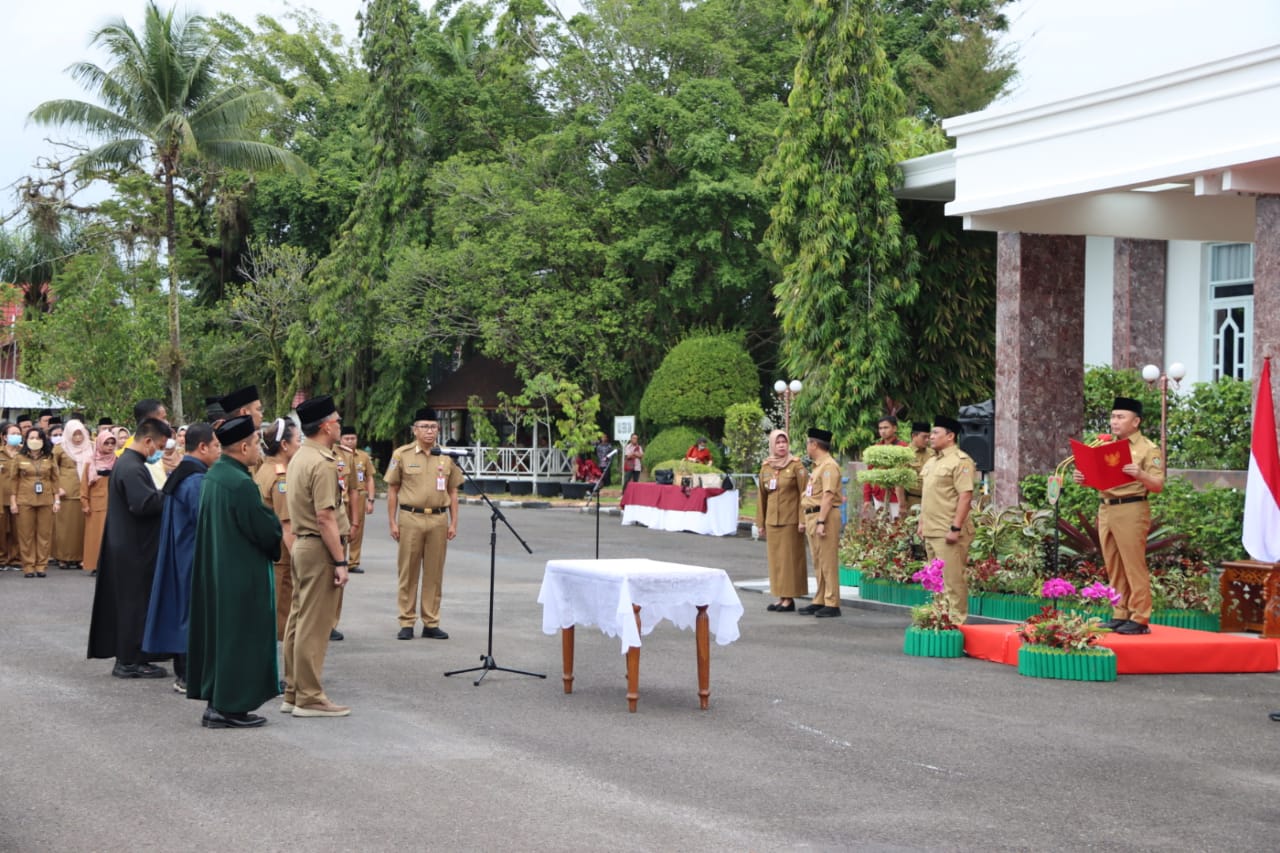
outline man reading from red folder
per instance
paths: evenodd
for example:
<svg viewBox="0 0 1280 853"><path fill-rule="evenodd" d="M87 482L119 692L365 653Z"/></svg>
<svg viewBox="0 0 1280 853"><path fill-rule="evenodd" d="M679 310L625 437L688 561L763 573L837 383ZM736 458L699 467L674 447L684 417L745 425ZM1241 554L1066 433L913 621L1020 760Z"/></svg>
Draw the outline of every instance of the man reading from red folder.
<svg viewBox="0 0 1280 853"><path fill-rule="evenodd" d="M1133 480L1101 491L1098 518L1098 534L1110 584L1122 596L1113 611L1113 618L1104 625L1119 634L1133 635L1148 634L1152 605L1149 575L1145 559L1145 550L1151 517L1148 495L1161 492L1164 484L1164 462L1159 448L1141 434L1142 403L1131 398L1117 397L1114 401L1110 419L1111 431L1117 442L1129 441L1131 462L1120 469ZM1076 483L1084 484L1085 476L1078 469L1072 474Z"/></svg>

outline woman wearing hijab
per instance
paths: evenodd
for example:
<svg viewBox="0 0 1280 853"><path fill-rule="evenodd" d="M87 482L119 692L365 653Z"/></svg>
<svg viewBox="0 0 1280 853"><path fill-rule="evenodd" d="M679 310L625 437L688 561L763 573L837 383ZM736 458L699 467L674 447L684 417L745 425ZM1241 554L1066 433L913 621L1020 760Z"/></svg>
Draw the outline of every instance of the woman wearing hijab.
<svg viewBox="0 0 1280 853"><path fill-rule="evenodd" d="M59 496L62 502L62 508L55 518L52 555L55 562L63 569L81 569L84 548L85 515L82 509L82 483L93 461L94 445L87 428L79 420L71 419L65 426L62 442L54 449L53 457L59 473Z"/></svg>
<svg viewBox="0 0 1280 853"><path fill-rule="evenodd" d="M100 431L95 441L95 449L92 461L82 480L82 512L85 518L83 569L91 575L96 575L105 525L109 491L108 486L110 473L117 459L116 455L117 437L111 429Z"/></svg>
<svg viewBox="0 0 1280 853"><path fill-rule="evenodd" d="M24 444L15 460L10 487L10 512L16 519L24 578L44 578L50 555L54 515L60 508L58 471L52 457L51 447L44 431L37 426L26 431Z"/></svg>
<svg viewBox="0 0 1280 853"><path fill-rule="evenodd" d="M293 587L290 551L294 542L287 502L286 477L287 465L301 445L301 439L298 428L291 420L282 418L262 426L261 432L267 455L257 469L253 477L265 505L275 513L281 524L283 539L280 557L274 564L275 579L277 639L282 641L292 602Z"/></svg>
<svg viewBox="0 0 1280 853"><path fill-rule="evenodd" d="M766 609L773 612L792 612L796 610L794 597L808 595L807 563L801 500L808 484L808 474L802 462L790 452L788 434L782 430L774 430L769 435L768 443L770 454L763 463L759 477L759 494L756 522L760 538L766 539L771 593L779 599Z"/></svg>
<svg viewBox="0 0 1280 853"><path fill-rule="evenodd" d="M8 507L10 492L10 482L15 465L14 461L22 442L21 431L14 423L7 421L0 421L0 507ZM16 530L9 513L0 509L0 572L20 569L20 557L18 553L16 541ZM8 437L13 434L12 445Z"/></svg>

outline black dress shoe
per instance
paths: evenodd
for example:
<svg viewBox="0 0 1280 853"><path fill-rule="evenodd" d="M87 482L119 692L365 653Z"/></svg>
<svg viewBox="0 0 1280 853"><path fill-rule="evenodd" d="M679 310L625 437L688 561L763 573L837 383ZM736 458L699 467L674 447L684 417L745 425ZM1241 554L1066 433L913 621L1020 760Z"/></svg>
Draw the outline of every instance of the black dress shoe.
<svg viewBox="0 0 1280 853"><path fill-rule="evenodd" d="M344 635L335 628L330 631L329 640L332 642L340 641L344 640Z"/></svg>
<svg viewBox="0 0 1280 853"><path fill-rule="evenodd" d="M1150 628L1145 624L1130 620L1126 620L1125 624L1115 629L1115 633L1122 635L1145 635L1151 633Z"/></svg>
<svg viewBox="0 0 1280 853"><path fill-rule="evenodd" d="M822 609L822 605L814 604L810 604L795 611L801 615L813 615Z"/></svg>
<svg viewBox="0 0 1280 853"><path fill-rule="evenodd" d="M1276 711L1269 714L1269 719L1273 721L1280 722L1280 711Z"/></svg>
<svg viewBox="0 0 1280 853"><path fill-rule="evenodd" d="M135 665L136 677L141 678L169 678L169 673L165 668L148 663L143 663Z"/></svg>
<svg viewBox="0 0 1280 853"><path fill-rule="evenodd" d="M47 577L46 572L40 571L41 572L36 572L35 576L39 578L43 578Z"/></svg>
<svg viewBox="0 0 1280 853"><path fill-rule="evenodd" d="M136 678L140 677L137 671L136 665L132 664L125 664L117 661L113 667L112 676L119 678Z"/></svg>
<svg viewBox="0 0 1280 853"><path fill-rule="evenodd" d="M356 565L357 566L351 566L348 568L348 572L354 574L361 574L365 572L360 566Z"/></svg>
<svg viewBox="0 0 1280 853"><path fill-rule="evenodd" d="M813 614L817 618L841 617L841 611L839 607L824 606Z"/></svg>
<svg viewBox="0 0 1280 853"><path fill-rule="evenodd" d="M421 637L425 638L445 640L449 638L449 635L444 631L438 627L426 627L424 626Z"/></svg>
<svg viewBox="0 0 1280 853"><path fill-rule="evenodd" d="M1113 618L1101 624L1101 627L1114 631L1124 624L1127 624L1128 620L1124 619Z"/></svg>
<svg viewBox="0 0 1280 853"><path fill-rule="evenodd" d="M401 640L410 640L414 638L414 631L413 627L402 627L398 633L396 639Z"/></svg>
<svg viewBox="0 0 1280 853"><path fill-rule="evenodd" d="M796 607L793 600L790 604L784 605L779 604L776 608L776 612L796 612Z"/></svg>
<svg viewBox="0 0 1280 853"><path fill-rule="evenodd" d="M204 728L249 728L263 726L266 721L265 717L247 713L221 713L208 706L203 713L201 723Z"/></svg>
<svg viewBox="0 0 1280 853"><path fill-rule="evenodd" d="M782 604L774 602L768 605L766 610L770 612L775 612L779 610Z"/></svg>

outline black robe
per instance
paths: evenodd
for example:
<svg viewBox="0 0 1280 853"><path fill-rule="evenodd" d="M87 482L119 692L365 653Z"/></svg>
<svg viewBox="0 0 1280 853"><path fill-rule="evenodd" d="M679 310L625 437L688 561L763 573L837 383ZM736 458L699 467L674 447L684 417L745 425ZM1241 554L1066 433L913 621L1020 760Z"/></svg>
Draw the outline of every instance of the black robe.
<svg viewBox="0 0 1280 853"><path fill-rule="evenodd" d="M160 537L163 501L141 454L130 447L121 454L111 472L108 487L108 505L97 575L88 646L88 658L116 658L119 663L132 664L145 662L142 644Z"/></svg>

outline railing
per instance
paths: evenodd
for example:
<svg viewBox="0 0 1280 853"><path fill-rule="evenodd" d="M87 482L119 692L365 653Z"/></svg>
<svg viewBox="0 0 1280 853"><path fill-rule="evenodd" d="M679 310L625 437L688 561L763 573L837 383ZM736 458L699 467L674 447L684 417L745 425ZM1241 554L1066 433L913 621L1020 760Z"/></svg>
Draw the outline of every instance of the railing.
<svg viewBox="0 0 1280 853"><path fill-rule="evenodd" d="M567 482L572 479L573 469L571 461L567 455L558 448L532 447L493 447L476 446L468 448L470 456L457 458L458 463L474 477L539 481Z"/></svg>

